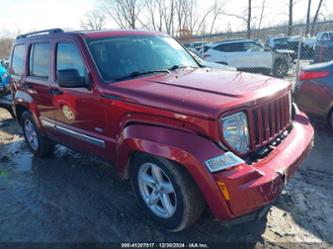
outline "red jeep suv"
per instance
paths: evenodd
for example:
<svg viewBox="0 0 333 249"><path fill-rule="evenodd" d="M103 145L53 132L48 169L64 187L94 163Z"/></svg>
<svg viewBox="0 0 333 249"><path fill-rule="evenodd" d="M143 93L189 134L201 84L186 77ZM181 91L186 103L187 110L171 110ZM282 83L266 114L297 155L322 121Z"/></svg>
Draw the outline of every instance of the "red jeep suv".
<svg viewBox="0 0 333 249"><path fill-rule="evenodd" d="M285 81L265 76L207 68L201 65L175 40L166 34L135 30L127 31L64 32L60 29L51 29L17 36L12 49L10 72L12 76L11 88L13 96L13 105L17 119L22 127L27 143L34 154L42 157L51 153L55 143L63 144L81 151L90 153L112 162L122 178L129 179L136 197L149 216L167 229L173 231L179 231L193 224L200 216L207 205L215 217L228 224L254 219L266 214L271 204L280 194L285 184L312 148L314 132L307 117L291 101L291 84Z"/></svg>

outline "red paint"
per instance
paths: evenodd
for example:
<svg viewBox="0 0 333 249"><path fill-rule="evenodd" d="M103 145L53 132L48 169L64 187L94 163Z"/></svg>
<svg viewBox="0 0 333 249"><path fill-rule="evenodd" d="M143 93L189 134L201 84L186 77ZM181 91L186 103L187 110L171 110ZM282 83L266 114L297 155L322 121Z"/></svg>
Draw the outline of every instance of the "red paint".
<svg viewBox="0 0 333 249"><path fill-rule="evenodd" d="M299 76L299 80L308 80L320 78L326 77L330 74L329 73L328 71L301 71L300 75Z"/></svg>
<svg viewBox="0 0 333 249"><path fill-rule="evenodd" d="M66 144L81 150L95 154L113 162L121 177L127 178L131 155L138 151L146 152L175 161L182 167L186 168L198 185L213 214L220 219L232 219L261 207L275 200L283 188L282 172L293 173L312 146L313 130L306 116L302 112L293 119L293 127L288 137L269 154L258 162L251 165L246 164L214 174L209 173L204 164L206 160L226 153L219 144L223 142L225 147L229 147L223 139L219 121L221 117L240 111L247 113L251 137L251 152L272 141L291 125L289 116L288 93L291 88L290 83L264 76L228 71L207 71L203 69L188 69L109 84L102 82L84 42L84 38L99 38L124 35L162 35L157 33L141 31L109 31L107 32L77 33L63 33L16 40L14 44L30 44L37 41L51 41L53 46L51 78L46 84L51 89L56 88L63 91L63 95L55 96L45 93L45 84L33 83L32 88L38 93L31 96L31 102L24 99L20 103L17 98L14 104L26 106L39 119L43 116L54 120L65 127L96 138L105 141L105 148L100 148L53 131L44 127L45 134L58 142ZM62 40L73 41L79 48L93 83L92 89L66 89L59 87L55 79L55 55L54 50L57 42ZM16 77L12 87L14 94L20 91L27 93L25 86L28 81L27 70L23 77ZM226 201L218 187L216 180L224 181L230 193L230 201ZM65 118L61 108L68 105L75 115L75 119L70 121ZM96 131L97 127L102 131Z"/></svg>

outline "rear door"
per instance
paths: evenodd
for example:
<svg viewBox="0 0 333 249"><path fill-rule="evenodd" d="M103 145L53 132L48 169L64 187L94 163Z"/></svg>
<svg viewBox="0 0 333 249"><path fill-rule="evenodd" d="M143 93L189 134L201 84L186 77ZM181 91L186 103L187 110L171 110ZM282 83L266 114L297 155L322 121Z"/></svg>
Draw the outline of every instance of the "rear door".
<svg viewBox="0 0 333 249"><path fill-rule="evenodd" d="M250 68L260 68L271 69L273 60L271 51L265 51L264 47L259 44L255 42L245 42L244 45L246 52L246 61L247 65L246 66Z"/></svg>
<svg viewBox="0 0 333 249"><path fill-rule="evenodd" d="M245 50L243 43L239 42L233 42L231 43L223 43L212 48L213 52L211 53L211 57L209 57L209 61L215 62L218 63L227 64L237 68L242 68L247 65Z"/></svg>
<svg viewBox="0 0 333 249"><path fill-rule="evenodd" d="M48 40L44 41L40 41L31 43L28 47L27 70L27 75L23 85L24 93L20 93L22 94L29 95L33 99L34 103L29 108L36 108L34 111L37 115L42 125L44 130L48 136L52 138L56 136L54 128L52 124L54 117L53 100L50 94L50 86L51 52L51 41Z"/></svg>

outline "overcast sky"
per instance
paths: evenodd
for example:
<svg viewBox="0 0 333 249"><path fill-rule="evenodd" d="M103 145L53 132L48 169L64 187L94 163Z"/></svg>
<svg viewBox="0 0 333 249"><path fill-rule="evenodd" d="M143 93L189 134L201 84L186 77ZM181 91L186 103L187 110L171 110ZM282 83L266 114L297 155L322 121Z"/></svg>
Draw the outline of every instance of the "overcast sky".
<svg viewBox="0 0 333 249"><path fill-rule="evenodd" d="M31 31L56 27L75 30L80 29L80 23L84 18L84 14L98 5L101 0L0 0L0 36L14 36L18 33L27 32ZM267 5L262 26L269 26L282 23L287 21L288 15L287 0L266 0ZM232 17L221 16L218 21L214 32L223 32L229 27L233 30L245 29L244 23L239 19ZM226 3L224 8L226 12L239 15L244 14L248 0L220 0ZM296 0L294 17L295 21L300 20L305 20L307 0ZM322 17L333 18L333 0L324 0L324 5L322 11ZM198 6L198 10L204 11L213 0L196 0L199 2ZM253 12L259 18L261 8L260 7L262 0L253 0L254 9ZM314 14L317 4L319 0L313 0L312 14ZM108 24L108 28L118 28L111 20Z"/></svg>

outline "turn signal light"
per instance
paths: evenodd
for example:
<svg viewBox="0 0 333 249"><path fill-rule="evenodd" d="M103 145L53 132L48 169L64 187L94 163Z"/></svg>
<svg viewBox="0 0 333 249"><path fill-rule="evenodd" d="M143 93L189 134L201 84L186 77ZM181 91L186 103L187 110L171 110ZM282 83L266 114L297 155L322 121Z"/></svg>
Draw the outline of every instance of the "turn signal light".
<svg viewBox="0 0 333 249"><path fill-rule="evenodd" d="M230 200L230 195L228 190L225 184L226 183L220 182L222 181L217 181L217 183L225 199L226 200Z"/></svg>

